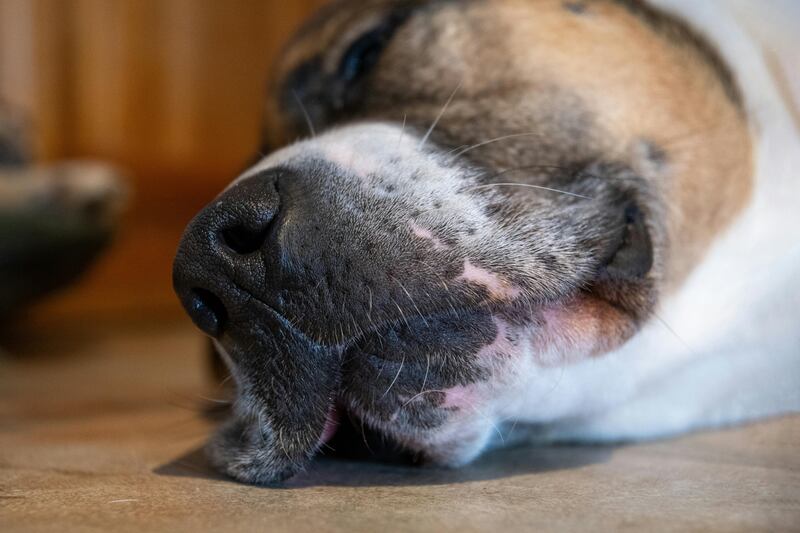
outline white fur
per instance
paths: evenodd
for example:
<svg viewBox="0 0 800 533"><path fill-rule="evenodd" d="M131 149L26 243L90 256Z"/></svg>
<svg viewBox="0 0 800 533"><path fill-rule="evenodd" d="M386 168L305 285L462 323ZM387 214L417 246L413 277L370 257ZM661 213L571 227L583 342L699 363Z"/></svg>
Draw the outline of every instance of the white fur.
<svg viewBox="0 0 800 533"><path fill-rule="evenodd" d="M650 438L705 427L723 425L800 410L800 178L800 142L790 110L793 78L789 54L800 47L786 46L789 33L766 31L755 22L765 3L730 0L653 0L652 4L680 15L713 41L738 76L757 143L756 187L750 205L718 240L678 293L662 303L653 319L632 340L613 353L564 366L542 365L542 354L520 353L503 382L449 391L448 401L481 405L479 414L459 419L436 436L438 441L458 450L442 460L461 464L478 454L492 437L503 441L502 427L535 425L538 437L590 441ZM420 159L417 139L393 125L364 124L341 128L280 150L245 173L240 179L279 165L288 165L312 156L339 164L368 185L372 174L388 168L401 178L419 170L437 178L425 180L419 197L446 198L464 184L464 176L433 154ZM471 217L476 226L492 234L492 221L484 218L468 196L456 197L448 208ZM464 278L493 289L512 290L493 277L466 264ZM409 235L443 246L423 220L409 220ZM800 26L800 8L787 11L796 21L787 31ZM768 65L761 53L765 49L778 59ZM779 90L774 79L782 78L790 90ZM389 159L400 154L400 164Z"/></svg>
<svg viewBox="0 0 800 533"><path fill-rule="evenodd" d="M782 73L768 68L761 51L794 53L798 48L769 43L770 31L759 28L760 41L747 32L736 16L748 17L750 29L758 26L759 5L769 12L768 2L729 2L710 0L653 0L655 5L680 15L712 40L733 69L744 92L757 144L756 187L750 205L729 230L717 240L705 259L675 296L662 303L655 317L635 338L614 353L562 369L543 369L531 364L515 388L497 404L498 420L510 419L546 424L542 435L549 440L603 440L644 439L704 427L730 424L800 410L800 176L800 141L789 106L796 105L777 89L774 78ZM779 56L772 69L782 69L792 61L789 56ZM788 27L800 28L800 8L787 11L796 18ZM775 30L774 42L784 43L788 35Z"/></svg>

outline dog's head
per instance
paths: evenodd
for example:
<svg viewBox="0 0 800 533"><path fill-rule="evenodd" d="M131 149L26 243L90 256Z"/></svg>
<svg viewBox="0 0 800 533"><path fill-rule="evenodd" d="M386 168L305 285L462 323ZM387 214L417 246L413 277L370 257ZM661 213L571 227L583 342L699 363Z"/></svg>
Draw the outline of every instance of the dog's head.
<svg viewBox="0 0 800 533"><path fill-rule="evenodd" d="M407 448L439 463L462 464L484 448L495 419L510 413L499 400L523 384L527 367L571 364L612 351L638 332L664 295L676 290L711 242L744 204L750 189L750 144L737 90L726 69L702 40L681 24L634 1L469 0L449 1L335 3L299 32L277 66L265 123L270 147L305 138L268 155L241 176L195 218L186 231L175 262L174 287L195 323L218 342L238 385L234 415L209 445L213 461L235 478L267 483L295 473L331 435L337 414L345 411Z"/></svg>

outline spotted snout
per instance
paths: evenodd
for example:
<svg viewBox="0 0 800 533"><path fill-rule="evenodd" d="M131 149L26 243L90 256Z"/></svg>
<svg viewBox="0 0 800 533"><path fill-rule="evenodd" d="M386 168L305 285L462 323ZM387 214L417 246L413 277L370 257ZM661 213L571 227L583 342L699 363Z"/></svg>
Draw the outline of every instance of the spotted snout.
<svg viewBox="0 0 800 533"><path fill-rule="evenodd" d="M294 155L290 150L246 173L197 215L185 231L174 262L173 285L189 316L200 329L216 341L239 387L234 415L208 447L213 461L233 477L263 483L291 475L316 452L330 431L333 407L337 404L368 404L372 416L385 422L412 393L410 388L453 386L472 372L467 356L494 336L486 310L481 315L489 327L476 328L469 339L451 335L427 344L414 341L418 330L436 323L443 326L425 334L433 340L447 329L465 329L467 322L459 323L488 293L486 288L465 278L463 249L445 225L459 223L466 229L475 227L463 200L419 182L440 171L436 186L455 190L462 178L420 154L401 163L392 163L374 151L358 150L352 167L336 148L308 143ZM465 362L440 373L432 363L449 355ZM443 417L424 413L417 405L414 420L424 427ZM392 128L386 138L397 148L397 130ZM403 370L402 376L390 372L391 367ZM408 182L398 179L398 167Z"/></svg>
<svg viewBox="0 0 800 533"><path fill-rule="evenodd" d="M193 322L219 345L239 388L233 416L208 447L214 463L233 476L248 481L267 482L296 473L329 436L334 412L343 410L400 444L441 463L458 464L476 455L486 441L493 409L524 365L556 365L605 351L628 336L637 320L636 310L615 295L641 282L650 247L642 215L624 192L596 172L539 177L545 185L515 189L494 186L476 166L453 160L450 150L425 144L400 126L369 124L336 130L276 152L240 177L188 225L174 263L174 287Z"/></svg>

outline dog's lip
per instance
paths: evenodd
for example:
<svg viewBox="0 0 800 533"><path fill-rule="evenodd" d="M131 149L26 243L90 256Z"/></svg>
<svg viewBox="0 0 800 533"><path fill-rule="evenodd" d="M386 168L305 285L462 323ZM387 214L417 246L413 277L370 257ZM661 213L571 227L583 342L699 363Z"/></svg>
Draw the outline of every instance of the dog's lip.
<svg viewBox="0 0 800 533"><path fill-rule="evenodd" d="M318 448L322 447L332 440L338 428L341 415L341 411L336 402L333 402L329 408L323 429L318 442Z"/></svg>

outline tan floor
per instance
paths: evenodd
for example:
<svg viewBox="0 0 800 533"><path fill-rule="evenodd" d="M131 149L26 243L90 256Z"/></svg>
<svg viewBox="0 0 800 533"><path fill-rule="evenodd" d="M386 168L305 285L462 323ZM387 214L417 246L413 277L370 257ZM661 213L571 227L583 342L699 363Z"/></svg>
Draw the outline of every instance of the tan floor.
<svg viewBox="0 0 800 533"><path fill-rule="evenodd" d="M214 394L206 384L202 341L183 320L169 317L121 327L112 323L73 324L43 333L40 325L27 326L5 341L12 354L0 357L0 531L109 531L178 530L207 531L226 529L261 531L452 531L615 530L780 531L800 530L800 416L732 430L694 435L672 441L613 448L516 449L495 454L459 471L437 470L323 459L285 488L259 488L234 483L209 471L199 449L211 425L197 414L199 406Z"/></svg>

